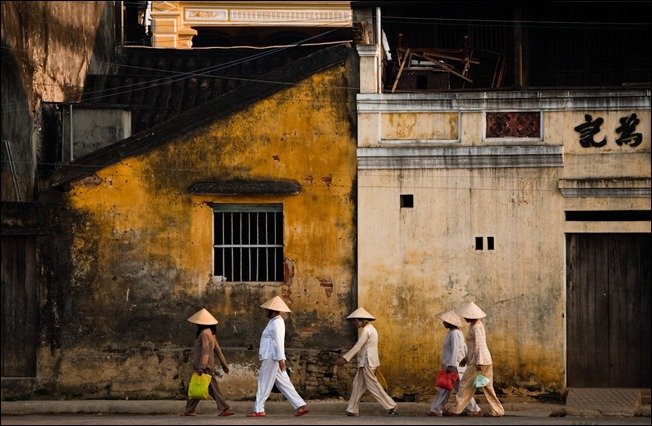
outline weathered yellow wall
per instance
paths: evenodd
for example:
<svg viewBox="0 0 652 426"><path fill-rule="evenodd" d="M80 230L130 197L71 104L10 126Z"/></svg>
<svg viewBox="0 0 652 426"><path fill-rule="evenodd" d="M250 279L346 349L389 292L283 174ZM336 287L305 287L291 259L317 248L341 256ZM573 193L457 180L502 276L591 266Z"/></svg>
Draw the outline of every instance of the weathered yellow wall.
<svg viewBox="0 0 652 426"><path fill-rule="evenodd" d="M81 330L93 324L102 342L121 347L140 344L137 335L157 349L191 347L195 332L185 319L204 305L220 322L217 332L223 347L246 355L221 382L232 397L253 397L255 389L256 350L266 319L259 304L279 293L293 310L285 319L288 330L286 349L327 349L347 345L352 333L344 319L351 309L355 264L355 216L353 186L356 173L354 132L349 117L347 82L344 65L321 73L215 123L182 136L142 155L128 158L74 184L67 196L72 211L84 218L74 225L75 239L72 256L75 267L72 298L75 308L87 315ZM285 255L291 274L285 283L224 283L212 280L212 207L207 203L283 203ZM285 196L227 196L191 195L187 190L193 183L226 178L293 179L302 185L300 194ZM177 392L173 374L184 374L178 369L161 376L162 387ZM79 346L96 347L97 341L81 342ZM129 372L137 383L137 369ZM75 365L82 372L89 366ZM126 337L121 331L133 329Z"/></svg>
<svg viewBox="0 0 652 426"><path fill-rule="evenodd" d="M359 304L378 317L376 324L380 334L381 368L390 385L392 395L399 397L407 393L428 394L431 388L446 331L435 315L442 310L453 308L467 300L474 300L488 315L485 321L489 347L492 353L497 387L509 392L527 389L559 389L565 387L565 232L577 231L578 224L565 223L564 210L571 206L586 209L650 209L650 198L563 198L558 185L559 179L581 179L615 177L650 178L650 110L590 109L586 111L576 109L543 111L543 140L522 145L554 145L563 147L563 167L513 168L442 168L360 169L358 176L358 258ZM383 101L401 113L375 111L372 106L359 114L359 147L400 147L396 135L410 143L451 122L427 123L434 113L423 112L424 106L407 98L399 108L387 95L378 102L382 109ZM491 141L484 138L483 111L460 112L460 140L450 143L451 148L469 146L519 145L518 141ZM595 136L598 141L606 134L608 142L604 148L581 148L575 126L584 122L584 113L604 118L603 133ZM643 143L636 148L615 144L620 118L634 112L641 121L636 130L643 135ZM584 232L650 232L649 222L597 223L584 224ZM480 251L474 249L477 236L494 236L495 249ZM414 194L414 208L400 208L400 194ZM396 124L412 116L413 130L398 133ZM436 136L422 143L444 146Z"/></svg>
<svg viewBox="0 0 652 426"><path fill-rule="evenodd" d="M387 306L378 316L383 368L397 395L427 390L437 366L445 331L435 314L457 306L466 300L475 300L489 315L485 322L490 348L494 357L497 379L503 381L505 376L517 376L524 380L535 375L540 382L560 382L564 374L557 369L563 359L563 319L564 238L561 232L563 212L549 217L546 212L561 212L561 197L553 197L556 169L477 169L472 171L459 169L418 171L360 173L360 187L375 188L359 195L359 242L360 306ZM475 236L494 236L495 251L475 251ZM415 208L399 209L399 194L414 194ZM383 215L373 214L383 210Z"/></svg>

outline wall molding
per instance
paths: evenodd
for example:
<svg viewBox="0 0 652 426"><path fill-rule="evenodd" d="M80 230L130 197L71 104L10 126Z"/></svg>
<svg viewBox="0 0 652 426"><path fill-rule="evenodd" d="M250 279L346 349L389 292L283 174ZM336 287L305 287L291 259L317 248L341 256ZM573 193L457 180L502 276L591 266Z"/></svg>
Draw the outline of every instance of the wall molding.
<svg viewBox="0 0 652 426"><path fill-rule="evenodd" d="M401 147L357 148L357 161L359 169L427 169L490 168L539 167L563 167L563 147L559 145L538 145L536 146L466 146L454 147L450 146L442 147Z"/></svg>
<svg viewBox="0 0 652 426"><path fill-rule="evenodd" d="M649 198L651 195L651 178L638 178L616 177L614 178L570 179L559 179L558 183L558 187L564 197L586 197L609 198Z"/></svg>
<svg viewBox="0 0 652 426"><path fill-rule="evenodd" d="M586 90L550 90L537 91L477 92L432 93L368 94L357 94L357 103L358 113L401 112L453 111L469 112L500 111L577 111L596 110L651 109L651 91L642 89Z"/></svg>

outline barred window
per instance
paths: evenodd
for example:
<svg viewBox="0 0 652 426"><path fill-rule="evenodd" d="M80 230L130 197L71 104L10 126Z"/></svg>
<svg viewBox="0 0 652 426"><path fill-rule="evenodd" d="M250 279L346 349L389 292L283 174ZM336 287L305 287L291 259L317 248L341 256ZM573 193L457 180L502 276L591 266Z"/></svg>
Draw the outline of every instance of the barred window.
<svg viewBox="0 0 652 426"><path fill-rule="evenodd" d="M231 282L283 282L283 212L281 204L219 204L214 206L214 275Z"/></svg>

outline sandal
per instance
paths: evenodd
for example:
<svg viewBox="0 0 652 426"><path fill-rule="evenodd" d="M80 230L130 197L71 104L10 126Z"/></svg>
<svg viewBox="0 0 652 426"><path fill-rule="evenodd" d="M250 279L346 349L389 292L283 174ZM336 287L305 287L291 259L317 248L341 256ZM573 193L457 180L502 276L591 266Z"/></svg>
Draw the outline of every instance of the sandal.
<svg viewBox="0 0 652 426"><path fill-rule="evenodd" d="M352 412L346 411L346 416L351 416L356 417L360 415L358 413L354 413Z"/></svg>
<svg viewBox="0 0 652 426"><path fill-rule="evenodd" d="M251 413L247 414L247 417L266 417L266 413L264 412L254 412L252 411Z"/></svg>
<svg viewBox="0 0 652 426"><path fill-rule="evenodd" d="M387 416L393 417L398 416L400 416L400 413L398 412L396 408L395 408L388 411Z"/></svg>
<svg viewBox="0 0 652 426"><path fill-rule="evenodd" d="M448 417L456 417L459 415L455 413L454 413L448 409L444 409L442 415Z"/></svg>
<svg viewBox="0 0 652 426"><path fill-rule="evenodd" d="M178 415L180 416L196 416L196 413L194 412L183 412Z"/></svg>
<svg viewBox="0 0 652 426"><path fill-rule="evenodd" d="M298 408L295 414L295 416L301 416L306 414L310 412L305 406Z"/></svg>
<svg viewBox="0 0 652 426"><path fill-rule="evenodd" d="M217 416L230 416L235 414L233 410L230 408L226 408Z"/></svg>
<svg viewBox="0 0 652 426"><path fill-rule="evenodd" d="M432 417L441 417L442 415L442 414L435 412L430 411L425 415Z"/></svg>

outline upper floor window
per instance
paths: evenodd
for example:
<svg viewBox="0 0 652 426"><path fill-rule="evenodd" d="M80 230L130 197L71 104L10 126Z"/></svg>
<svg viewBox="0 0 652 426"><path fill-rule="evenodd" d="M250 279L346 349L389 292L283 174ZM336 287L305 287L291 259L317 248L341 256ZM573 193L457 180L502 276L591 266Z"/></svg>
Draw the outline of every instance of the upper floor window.
<svg viewBox="0 0 652 426"><path fill-rule="evenodd" d="M283 257L283 208L281 204L219 204L214 206L214 275L231 282L282 282L284 278Z"/></svg>

